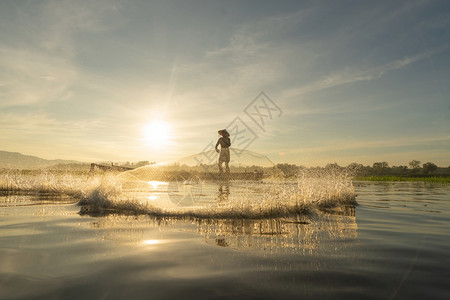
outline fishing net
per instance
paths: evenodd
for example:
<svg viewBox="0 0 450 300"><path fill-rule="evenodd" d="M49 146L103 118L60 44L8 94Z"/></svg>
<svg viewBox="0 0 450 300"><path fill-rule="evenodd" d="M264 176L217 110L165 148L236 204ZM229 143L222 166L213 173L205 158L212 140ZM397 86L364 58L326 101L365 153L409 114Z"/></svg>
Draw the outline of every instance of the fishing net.
<svg viewBox="0 0 450 300"><path fill-rule="evenodd" d="M285 217L304 213L312 208L331 207L341 203L354 203L354 192L351 178L337 174L301 174L291 179L286 179L285 174L274 165L268 157L248 150L231 149L230 171L221 173L217 164L218 155L214 150L200 153L169 162L149 165L126 171L103 180L80 204L87 204L88 210L101 211L144 213L167 217L234 218L262 218Z"/></svg>
<svg viewBox="0 0 450 300"><path fill-rule="evenodd" d="M139 180L143 181L158 180L166 180L166 181L195 179L206 180L260 180L265 177L274 176L277 172L275 165L267 156L246 150L230 148L230 154L229 173L224 171L221 175L217 162L219 154L214 150L200 153L169 162L150 165L125 172L120 175L124 180Z"/></svg>

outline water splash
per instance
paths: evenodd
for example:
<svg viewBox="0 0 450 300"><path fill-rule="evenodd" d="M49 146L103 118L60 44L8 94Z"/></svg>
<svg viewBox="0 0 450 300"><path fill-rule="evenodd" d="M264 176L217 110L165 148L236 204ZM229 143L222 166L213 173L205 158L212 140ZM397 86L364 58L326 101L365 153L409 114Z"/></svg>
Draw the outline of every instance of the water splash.
<svg viewBox="0 0 450 300"><path fill-rule="evenodd" d="M265 156L243 151L235 160L231 168L232 172L230 176L217 176L217 171L211 173L209 168L216 168L215 163L195 165L190 164L212 153L202 153L170 163L146 166L117 175L109 174L87 177L68 174L44 172L36 174L23 174L17 171L0 175L0 191L13 192L25 192L48 193L58 195L67 195L77 201L81 207L80 213L94 215L117 213L122 214L146 214L154 216L181 218L226 219L258 219L283 218L296 221L296 216L313 214L317 211L338 211L343 206L356 204L354 190L350 175L337 170L314 172L310 170L302 170L294 181L284 179L281 172ZM254 177L255 172L260 172L261 177ZM241 175L248 175L247 179Z"/></svg>
<svg viewBox="0 0 450 300"><path fill-rule="evenodd" d="M57 194L61 195L63 194L77 198L81 197L82 192L86 182L86 177L82 177L65 173L61 174L43 171L41 172L34 172L30 174L14 170L0 174L0 191L7 193L17 192L26 193L38 193Z"/></svg>
<svg viewBox="0 0 450 300"><path fill-rule="evenodd" d="M99 181L99 185L84 195L80 203L83 207L82 212L90 214L114 213L139 214L143 213L155 216L200 218L213 219L225 218L236 219L290 218L294 216L310 214L317 210L333 211L342 206L356 204L354 189L350 178L332 175L317 177L304 177L289 181L273 179L265 179L259 182L247 181L209 181L205 180L189 181L150 181L131 178L127 175L118 177L108 180Z"/></svg>

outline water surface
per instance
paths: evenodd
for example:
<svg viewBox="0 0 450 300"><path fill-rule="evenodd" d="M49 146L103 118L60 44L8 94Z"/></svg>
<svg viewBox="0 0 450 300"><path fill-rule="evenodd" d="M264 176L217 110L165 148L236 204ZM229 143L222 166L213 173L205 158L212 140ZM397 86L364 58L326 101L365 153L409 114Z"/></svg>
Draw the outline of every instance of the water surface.
<svg viewBox="0 0 450 300"><path fill-rule="evenodd" d="M26 192L4 191L0 196L0 299L7 299L162 299L185 298L207 299L228 298L251 299L321 298L402 299L448 299L450 276L450 233L450 186L419 183L375 183L355 182L356 205L344 204L315 207L292 214L283 210L276 210L271 217L251 216L247 202L257 201L261 186L238 183L225 187L215 184L203 184L200 195L214 195L214 206L223 201L241 205L226 208L225 218L217 211L223 212L223 208L209 207L210 216L192 214L196 206L188 203L174 212L156 214L153 206L145 206L148 211L142 212L142 206L134 207L120 205L95 213L90 209L83 211L78 203L81 196L76 193ZM274 210L289 194L285 194L269 207ZM183 194L181 189L173 189L179 196ZM250 201L242 202L242 194Z"/></svg>

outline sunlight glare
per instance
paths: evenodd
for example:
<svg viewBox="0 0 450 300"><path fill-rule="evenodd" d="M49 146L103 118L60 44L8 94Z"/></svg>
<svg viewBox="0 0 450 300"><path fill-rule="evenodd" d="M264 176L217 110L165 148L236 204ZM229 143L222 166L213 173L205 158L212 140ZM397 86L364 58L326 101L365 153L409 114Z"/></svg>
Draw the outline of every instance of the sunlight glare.
<svg viewBox="0 0 450 300"><path fill-rule="evenodd" d="M147 184L149 185L154 189L158 189L160 186L164 186L168 184L167 182L157 181L148 181Z"/></svg>
<svg viewBox="0 0 450 300"><path fill-rule="evenodd" d="M143 244L148 245L153 245L160 244L160 241L158 240L145 240L144 239Z"/></svg>
<svg viewBox="0 0 450 300"><path fill-rule="evenodd" d="M156 148L165 146L170 140L171 128L169 124L160 120L156 120L146 125L143 129L144 139L147 144L152 147Z"/></svg>

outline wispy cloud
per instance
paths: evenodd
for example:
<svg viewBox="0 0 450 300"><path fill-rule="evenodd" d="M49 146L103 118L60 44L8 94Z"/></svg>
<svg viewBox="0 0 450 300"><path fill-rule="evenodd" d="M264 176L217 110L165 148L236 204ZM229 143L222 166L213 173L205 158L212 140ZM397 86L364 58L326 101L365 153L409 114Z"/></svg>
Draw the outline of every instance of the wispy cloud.
<svg viewBox="0 0 450 300"><path fill-rule="evenodd" d="M305 145L300 149L283 150L287 154L320 153L348 150L357 150L380 149L407 147L413 147L433 144L438 143L443 143L450 144L450 135L440 135L438 136L410 138L409 137L385 139L357 141L347 141L343 138L336 140L330 140L319 146L311 146Z"/></svg>
<svg viewBox="0 0 450 300"><path fill-rule="evenodd" d="M39 22L42 24L43 29L40 33L40 46L47 51L53 51L53 52L72 56L76 54L76 47L81 46L74 43L75 35L85 32L95 33L104 32L117 28L123 25L125 21L119 13L123 6L123 1L110 0L90 1L49 0L44 2L38 9L40 18Z"/></svg>
<svg viewBox="0 0 450 300"><path fill-rule="evenodd" d="M64 99L69 91L70 84L77 78L77 73L70 61L56 57L45 55L23 50L3 48L0 49L0 100L1 98L0 107L6 107L41 104Z"/></svg>
<svg viewBox="0 0 450 300"><path fill-rule="evenodd" d="M352 83L364 81L369 81L381 78L383 76L387 73L394 70L401 69L419 61L437 54L449 47L445 47L441 47L437 49L418 54L417 55L400 59L378 66L373 67L366 69L362 69L358 67L348 67L338 72L334 72L317 81L302 87L285 90L283 94L284 97L296 97L315 92Z"/></svg>
<svg viewBox="0 0 450 300"><path fill-rule="evenodd" d="M301 22L310 15L313 9L306 9L288 13L267 16L269 17L249 21L243 24L231 34L228 44L218 49L210 50L206 51L206 57L215 59L220 58L229 58L235 63L241 63L246 64L253 61L260 61L257 59L268 54L267 50L271 47L277 46L277 43L273 41L273 37L282 34L287 30L298 27Z"/></svg>
<svg viewBox="0 0 450 300"><path fill-rule="evenodd" d="M18 135L24 134L35 137L51 135L53 137L57 136L72 137L85 135L89 131L94 131L100 128L107 128L107 125L100 120L92 120L80 119L76 121L62 121L50 117L43 111L36 111L38 112L26 113L4 113L0 114L0 126L2 134L2 138L7 139L14 139L14 135Z"/></svg>

